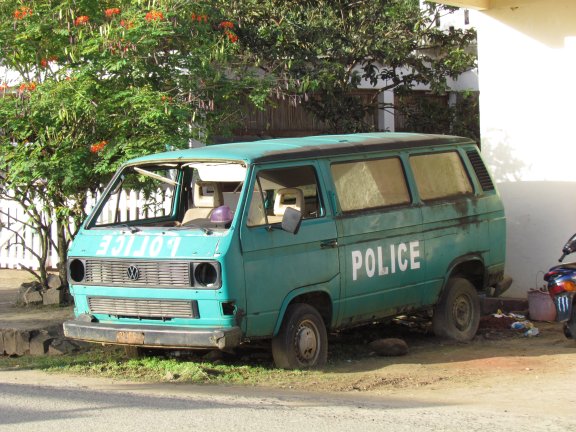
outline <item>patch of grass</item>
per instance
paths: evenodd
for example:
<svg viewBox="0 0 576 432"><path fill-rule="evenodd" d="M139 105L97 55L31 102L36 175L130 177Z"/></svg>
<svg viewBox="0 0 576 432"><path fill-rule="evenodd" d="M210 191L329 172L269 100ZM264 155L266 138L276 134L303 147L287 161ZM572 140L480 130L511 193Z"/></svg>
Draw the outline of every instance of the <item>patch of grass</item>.
<svg viewBox="0 0 576 432"><path fill-rule="evenodd" d="M293 382L308 379L321 373L317 371L288 371L274 368L272 363L256 364L248 362L238 363L238 357L228 361L219 360L212 362L199 359L166 358L158 355L150 355L139 358L128 358L121 348L96 348L86 352L54 357L47 356L39 357L26 356L17 358L0 357L0 370L19 369L32 369L55 373L66 373L79 375L150 382L174 382L210 384L274 385L281 387L290 387Z"/></svg>
<svg viewBox="0 0 576 432"><path fill-rule="evenodd" d="M405 325L375 325L357 329L352 329L330 336L328 363L322 370L288 371L274 367L269 347L265 344L241 349L234 355L215 356L216 360L208 361L204 353L180 353L185 357L166 357L167 351L149 350L146 356L138 358L130 358L122 347L107 347L93 346L88 350L68 355L39 357L26 356L17 358L0 357L0 370L15 369L33 369L56 373L63 373L147 382L174 382L208 384L231 384L288 388L325 389L340 381L353 378L342 378L355 374L354 364L370 358L382 366L396 363L396 358L375 358L368 345L370 341L385 337L401 337L416 342L421 346L430 336L423 331L415 331Z"/></svg>

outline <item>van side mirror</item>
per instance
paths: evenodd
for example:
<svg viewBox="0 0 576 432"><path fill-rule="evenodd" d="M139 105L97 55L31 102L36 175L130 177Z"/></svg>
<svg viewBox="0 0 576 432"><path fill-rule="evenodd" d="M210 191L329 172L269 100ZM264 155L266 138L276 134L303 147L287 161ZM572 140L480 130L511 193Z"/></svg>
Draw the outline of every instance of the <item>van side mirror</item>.
<svg viewBox="0 0 576 432"><path fill-rule="evenodd" d="M293 208L289 207L285 209L285 211L282 220L281 226L284 231L294 234L298 234L302 220L302 212Z"/></svg>

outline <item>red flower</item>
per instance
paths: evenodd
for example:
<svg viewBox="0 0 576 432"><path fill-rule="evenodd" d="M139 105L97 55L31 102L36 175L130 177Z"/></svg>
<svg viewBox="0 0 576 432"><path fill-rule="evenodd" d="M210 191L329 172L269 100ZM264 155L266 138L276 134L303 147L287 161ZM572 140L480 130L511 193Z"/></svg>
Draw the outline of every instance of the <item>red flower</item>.
<svg viewBox="0 0 576 432"><path fill-rule="evenodd" d="M234 28L234 24L230 21L222 21L219 25L218 27L222 29L232 29Z"/></svg>
<svg viewBox="0 0 576 432"><path fill-rule="evenodd" d="M133 28L134 25L133 22L122 19L120 22L120 26L126 28L126 29L130 29Z"/></svg>
<svg viewBox="0 0 576 432"><path fill-rule="evenodd" d="M58 58L57 56L49 56L51 57L41 59L40 62L41 67L46 68L48 67L50 62L55 62L59 59Z"/></svg>
<svg viewBox="0 0 576 432"><path fill-rule="evenodd" d="M89 17L87 16L80 16L75 19L74 24L75 26L82 25L83 25L89 22Z"/></svg>
<svg viewBox="0 0 576 432"><path fill-rule="evenodd" d="M104 11L106 17L112 17L115 15L119 15L121 12L122 11L118 8L109 8Z"/></svg>
<svg viewBox="0 0 576 432"><path fill-rule="evenodd" d="M0 83L0 90L3 91L7 90L9 87L6 83L2 83L1 85Z"/></svg>
<svg viewBox="0 0 576 432"><path fill-rule="evenodd" d="M15 19L20 20L21 20L28 16L31 16L33 13L32 9L28 7L24 6L22 6L14 11L13 15Z"/></svg>
<svg viewBox="0 0 576 432"><path fill-rule="evenodd" d="M28 83L22 83L19 87L19 93L23 93L25 91L34 91L36 87L36 83L32 82Z"/></svg>
<svg viewBox="0 0 576 432"><path fill-rule="evenodd" d="M236 43L238 40L238 36L234 33L230 31L226 30L225 33L228 37L229 41L232 43Z"/></svg>
<svg viewBox="0 0 576 432"><path fill-rule="evenodd" d="M197 15L194 13L192 13L191 16L192 21L202 22L202 21L206 23L208 22L208 16L206 15Z"/></svg>
<svg viewBox="0 0 576 432"><path fill-rule="evenodd" d="M90 145L90 152L95 153L99 152L104 149L104 148L108 143L108 141L104 140L103 141Z"/></svg>
<svg viewBox="0 0 576 432"><path fill-rule="evenodd" d="M145 20L149 22L152 21L159 21L163 19L164 19L163 13L159 11L153 10L152 10L148 12L145 17Z"/></svg>

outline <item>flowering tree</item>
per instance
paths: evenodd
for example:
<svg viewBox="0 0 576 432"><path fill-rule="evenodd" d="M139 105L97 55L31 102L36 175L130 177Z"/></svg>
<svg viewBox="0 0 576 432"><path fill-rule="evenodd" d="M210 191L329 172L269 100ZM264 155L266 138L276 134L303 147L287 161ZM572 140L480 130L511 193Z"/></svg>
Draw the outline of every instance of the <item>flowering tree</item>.
<svg viewBox="0 0 576 432"><path fill-rule="evenodd" d="M22 0L0 3L0 66L5 69L4 77L0 79L0 175L0 191L16 190L15 198L24 205L37 229L44 236L46 249L52 241L59 251L61 279L66 280L65 260L67 245L83 217L87 191L96 189L124 161L133 157L173 148L187 147L191 139L208 142L215 133L222 134L234 123L242 100L262 101L266 94L265 81L255 79L238 59L238 37L234 20L220 12L211 1L186 2L175 0L121 0L96 2L91 0ZM58 223L58 239L50 237L49 228L52 219ZM45 284L45 270L35 275ZM50 216L43 221L40 209ZM41 266L48 254L40 254Z"/></svg>
<svg viewBox="0 0 576 432"><path fill-rule="evenodd" d="M61 278L66 281L66 247L83 218L87 191L97 189L124 160L149 153L188 146L191 139L209 143L214 134L223 134L233 126L247 100L261 107L271 91L281 97L287 95L306 101L305 106L335 131L362 131L365 108L349 93L364 79L373 84L382 79L388 88L408 88L419 81L441 90L446 76L453 76L474 65L474 56L465 49L476 34L455 30L447 35L434 27L434 19L444 9L431 5L423 12L417 0L380 0L293 2L274 0L103 0L16 0L0 2L0 67L6 70L0 80L0 192L23 203L43 240L38 278L46 284L44 265L51 241L59 250ZM57 239L50 236L51 221L57 221ZM258 69L264 71L258 79L250 72Z"/></svg>

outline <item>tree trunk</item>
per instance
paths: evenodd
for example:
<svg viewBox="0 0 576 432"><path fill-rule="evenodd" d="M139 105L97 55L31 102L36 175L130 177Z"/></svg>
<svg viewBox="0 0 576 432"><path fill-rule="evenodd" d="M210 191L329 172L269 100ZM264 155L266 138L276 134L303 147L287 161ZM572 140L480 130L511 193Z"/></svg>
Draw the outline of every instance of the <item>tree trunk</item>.
<svg viewBox="0 0 576 432"><path fill-rule="evenodd" d="M57 250L59 262L58 267L58 271L60 278L62 282L63 298L70 298L69 294L67 260L67 250L69 242L66 233L66 228L60 219L57 219L56 223L57 227Z"/></svg>

